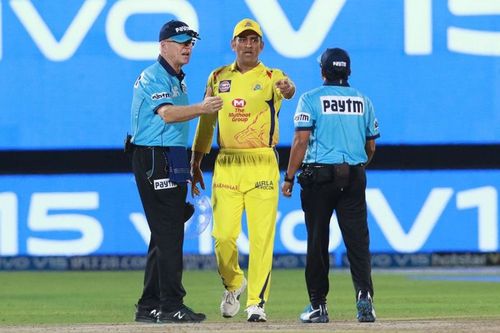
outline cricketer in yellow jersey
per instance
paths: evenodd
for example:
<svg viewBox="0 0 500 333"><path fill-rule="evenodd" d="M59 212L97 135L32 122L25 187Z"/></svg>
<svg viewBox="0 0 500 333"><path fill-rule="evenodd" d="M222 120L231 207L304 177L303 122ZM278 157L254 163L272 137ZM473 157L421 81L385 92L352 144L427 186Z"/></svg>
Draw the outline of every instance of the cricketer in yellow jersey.
<svg viewBox="0 0 500 333"><path fill-rule="evenodd" d="M292 82L281 70L268 68L259 60L259 56L264 47L260 25L251 19L244 19L235 25L231 46L236 55L235 62L215 69L209 76L206 89L206 96L220 96L223 100L223 108L216 114L202 116L199 120L192 149L191 169L193 176L193 194L199 193L197 184L205 188L200 164L204 155L210 152L214 128L218 125L217 139L220 150L215 163L212 185L212 199L214 219L213 233L218 270L225 288L220 307L222 317L234 317L240 309L239 297L247 285L247 281L238 263L238 250L236 241L241 232L242 211L246 212L249 242L249 252L247 314L248 321L262 322L268 320L264 311L264 305L268 299L270 286L279 185L279 170L277 154L274 148L279 138L278 116L283 98L291 100L296 90Z"/></svg>

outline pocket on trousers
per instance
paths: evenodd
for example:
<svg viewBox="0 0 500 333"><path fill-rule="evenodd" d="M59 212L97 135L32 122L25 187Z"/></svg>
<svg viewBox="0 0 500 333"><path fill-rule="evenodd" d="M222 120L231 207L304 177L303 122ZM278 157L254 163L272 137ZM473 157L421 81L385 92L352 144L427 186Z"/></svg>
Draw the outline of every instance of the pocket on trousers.
<svg viewBox="0 0 500 333"><path fill-rule="evenodd" d="M308 167L305 167L300 173L297 178L298 183L300 184L302 188L310 186L314 183L313 171L312 168Z"/></svg>
<svg viewBox="0 0 500 333"><path fill-rule="evenodd" d="M332 182L334 179L333 171L331 167L327 166L323 166L325 167L316 167L314 172L315 176L315 182L319 184L327 183L328 182Z"/></svg>
<svg viewBox="0 0 500 333"><path fill-rule="evenodd" d="M343 164L334 164L333 171L335 183L336 188L343 188L348 186L349 185L350 173L350 168L349 164L345 163L341 163Z"/></svg>

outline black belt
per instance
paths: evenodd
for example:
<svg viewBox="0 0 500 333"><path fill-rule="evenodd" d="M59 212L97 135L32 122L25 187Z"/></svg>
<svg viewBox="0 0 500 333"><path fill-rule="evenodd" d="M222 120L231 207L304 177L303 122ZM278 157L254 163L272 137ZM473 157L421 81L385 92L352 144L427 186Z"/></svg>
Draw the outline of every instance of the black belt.
<svg viewBox="0 0 500 333"><path fill-rule="evenodd" d="M335 165L339 165L337 164L333 164L315 163L303 163L302 166L303 168L307 167L312 168L334 168ZM363 167L366 165L363 163L358 163L360 164L352 165L348 165L352 168Z"/></svg>
<svg viewBox="0 0 500 333"><path fill-rule="evenodd" d="M168 150L169 148L169 146L144 146L132 144L132 147L136 149L144 150L149 149L149 150L156 149L163 149Z"/></svg>

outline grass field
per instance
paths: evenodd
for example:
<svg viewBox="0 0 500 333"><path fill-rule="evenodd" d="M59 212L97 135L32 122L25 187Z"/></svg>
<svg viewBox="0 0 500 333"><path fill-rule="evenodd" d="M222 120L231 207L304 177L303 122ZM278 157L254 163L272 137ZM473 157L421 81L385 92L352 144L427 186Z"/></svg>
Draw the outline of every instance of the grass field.
<svg viewBox="0 0 500 333"><path fill-rule="evenodd" d="M0 328L15 325L63 324L115 324L132 323L134 307L141 290L142 271L124 272L0 272ZM472 281L487 274L491 281L500 280L499 271L453 271L374 271L373 278L376 292L375 301L378 320L436 320L440 319L463 320L500 320L500 282ZM273 270L271 296L266 308L270 323L296 323L299 314L308 302L302 270ZM207 314L209 323L244 323L246 318L242 310L236 318L228 320L221 318L218 310L222 289L217 273L213 271L185 271L184 282L187 291L186 304L196 310ZM330 291L328 303L331 322L355 321L354 293L349 273L343 270L330 272ZM472 279L467 281L457 281L441 280L448 277ZM246 293L241 298L243 307L246 300Z"/></svg>

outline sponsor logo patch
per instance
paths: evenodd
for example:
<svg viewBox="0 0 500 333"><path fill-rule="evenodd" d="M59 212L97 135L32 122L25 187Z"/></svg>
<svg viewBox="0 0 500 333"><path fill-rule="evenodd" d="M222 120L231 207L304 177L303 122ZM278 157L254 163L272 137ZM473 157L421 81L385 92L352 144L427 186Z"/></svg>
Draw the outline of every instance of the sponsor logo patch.
<svg viewBox="0 0 500 333"><path fill-rule="evenodd" d="M255 91L262 90L262 85L260 83L256 83L254 86L253 90Z"/></svg>
<svg viewBox="0 0 500 333"><path fill-rule="evenodd" d="M328 115L338 114L347 115L351 115L362 116L364 113L364 102L363 98L355 96L321 96L320 99L322 104L322 108L323 114Z"/></svg>
<svg viewBox="0 0 500 333"><path fill-rule="evenodd" d="M310 120L310 116L309 114L300 112L301 113L296 113L294 117L294 122L297 123L308 123Z"/></svg>
<svg viewBox="0 0 500 333"><path fill-rule="evenodd" d="M332 63L333 67L347 67L347 63L344 61L333 61Z"/></svg>
<svg viewBox="0 0 500 333"><path fill-rule="evenodd" d="M169 98L171 97L170 93L166 92L157 92L159 93L154 93L151 97L152 100L156 100Z"/></svg>
<svg viewBox="0 0 500 333"><path fill-rule="evenodd" d="M219 93L222 93L229 92L231 87L231 80L224 80L219 83Z"/></svg>
<svg viewBox="0 0 500 333"><path fill-rule="evenodd" d="M232 122L246 122L248 121L251 114L250 112L244 112L244 109L238 108L236 108L236 110L237 111L228 113L228 115L231 119Z"/></svg>
<svg viewBox="0 0 500 333"><path fill-rule="evenodd" d="M237 99L232 100L232 105L237 108L241 108L245 107L246 103L246 101L245 100L240 98L235 98Z"/></svg>
<svg viewBox="0 0 500 333"><path fill-rule="evenodd" d="M166 179L158 179L154 180L154 190L162 190L166 189L175 188L177 187L177 184L173 182L171 182L169 178L164 178Z"/></svg>
<svg viewBox="0 0 500 333"><path fill-rule="evenodd" d="M213 186L213 188L222 188L232 190L239 190L239 185L228 184L222 183L214 183Z"/></svg>
<svg viewBox="0 0 500 333"><path fill-rule="evenodd" d="M237 99L233 99L231 103L234 108L234 112L229 112L228 115L234 123L235 122L247 122L250 116L250 112L245 112L245 108L246 102L245 100L240 98L235 98Z"/></svg>
<svg viewBox="0 0 500 333"><path fill-rule="evenodd" d="M257 181L255 184L255 188L265 190L273 190L274 188L274 186L273 181L264 180L262 181Z"/></svg>
<svg viewBox="0 0 500 333"><path fill-rule="evenodd" d="M187 26L183 26L175 28L175 30L177 33L180 32L187 31L191 29Z"/></svg>

